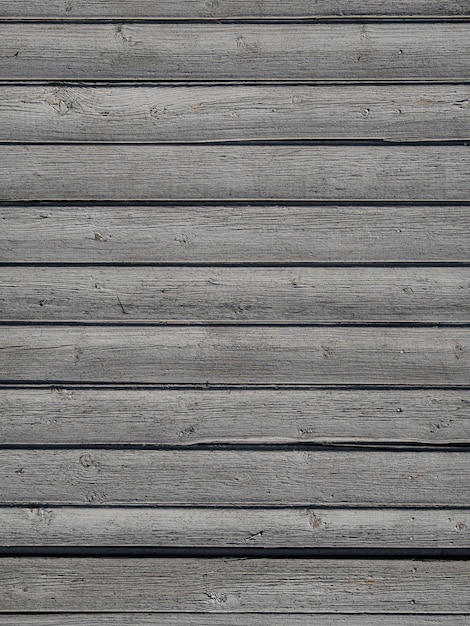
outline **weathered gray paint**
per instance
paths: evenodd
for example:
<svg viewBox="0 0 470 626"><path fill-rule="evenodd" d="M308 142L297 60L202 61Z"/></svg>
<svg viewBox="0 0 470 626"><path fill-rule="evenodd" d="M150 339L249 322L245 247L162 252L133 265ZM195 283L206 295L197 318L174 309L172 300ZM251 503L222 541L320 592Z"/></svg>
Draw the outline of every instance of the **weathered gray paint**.
<svg viewBox="0 0 470 626"><path fill-rule="evenodd" d="M0 507L0 534L4 546L76 546L78 536L81 546L90 547L170 547L245 548L289 548L384 549L467 549L470 535L470 512L466 509L371 509L279 508L275 509L197 508L127 507L37 507L27 508Z"/></svg>
<svg viewBox="0 0 470 626"><path fill-rule="evenodd" d="M224 204L220 205L187 206L155 205L118 205L111 206L81 205L0 205L0 261L7 263L175 263L238 263L313 263L464 262L470 262L470 212L467 205L367 205L245 205Z"/></svg>
<svg viewBox="0 0 470 626"><path fill-rule="evenodd" d="M0 112L3 123L0 132L0 141L53 142L95 141L110 142L204 142L223 141L331 139L409 141L470 139L470 87L466 85L310 86L184 86L176 87L154 86L66 86L22 85L0 91Z"/></svg>
<svg viewBox="0 0 470 626"><path fill-rule="evenodd" d="M470 564L464 561L397 561L252 559L56 559L6 559L0 561L0 573L5 582L0 590L1 611L31 612L89 611L92 596L94 611L118 612L117 602L128 611L172 611L176 605L179 611L218 613L274 612L321 613L358 612L369 613L469 613L470 602L467 592L470 581Z"/></svg>
<svg viewBox="0 0 470 626"><path fill-rule="evenodd" d="M236 324L250 323L319 324L387 322L465 323L470 321L470 268L314 268L294 267L286 269L269 268L104 268L31 268L3 268L0 280L0 321L99 321L157 323L175 322L196 323L226 322Z"/></svg>
<svg viewBox="0 0 470 626"><path fill-rule="evenodd" d="M470 496L470 483L468 479L468 452L455 451L349 450L144 450L20 450L0 450L0 471L3 503L10 505L97 505L218 506L363 506L466 507Z"/></svg>
<svg viewBox="0 0 470 626"><path fill-rule="evenodd" d="M470 391L420 390L262 390L237 390L93 389L16 389L0 388L0 445L77 445L143 445L188 446L199 444L269 444L276 443L357 444L425 444L429 445L466 444L470 441Z"/></svg>
<svg viewBox="0 0 470 626"><path fill-rule="evenodd" d="M430 146L423 150L420 146L309 145L253 146L248 150L245 146L197 145L93 145L3 145L0 163L0 200L204 200L339 200L415 200L468 201L468 182L470 178L470 146L464 145Z"/></svg>
<svg viewBox="0 0 470 626"><path fill-rule="evenodd" d="M58 23L0 23L0 80L116 80L242 81L246 80L305 81L399 81L404 80L467 81L470 70L470 23L370 24L283 24L182 24L131 23Z"/></svg>

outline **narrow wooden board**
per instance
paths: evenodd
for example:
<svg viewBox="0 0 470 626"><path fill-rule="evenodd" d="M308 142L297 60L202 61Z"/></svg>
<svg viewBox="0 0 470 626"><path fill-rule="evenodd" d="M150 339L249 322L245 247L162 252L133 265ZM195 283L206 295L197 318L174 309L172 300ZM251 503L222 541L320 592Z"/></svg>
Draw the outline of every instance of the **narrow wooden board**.
<svg viewBox="0 0 470 626"><path fill-rule="evenodd" d="M103 87L23 85L0 91L0 141L13 142L194 142L269 140L298 140L359 139L401 141L461 140L470 139L470 87L465 85L335 86L185 86L175 87L155 86Z"/></svg>
<svg viewBox="0 0 470 626"><path fill-rule="evenodd" d="M230 390L226 391L143 389L18 389L0 388L0 445L111 445L116 444L182 446L201 444L279 444L302 443L331 444L426 444L431 445L470 444L470 391L375 390Z"/></svg>
<svg viewBox="0 0 470 626"><path fill-rule="evenodd" d="M231 617L228 613L222 616L214 614L150 613L111 613L82 613L76 614L62 613L57 614L10 614L6 616L0 615L0 625L5 626L165 626L266 626L267 619L272 626L312 626L312 622L317 626L377 626L377 615L328 614L274 614L266 613L259 615L253 613L245 615L239 614ZM411 621L415 626L468 626L470 622L470 615L427 615L423 616L402 614L403 615L380 615L380 623L386 626L409 626Z"/></svg>
<svg viewBox="0 0 470 626"><path fill-rule="evenodd" d="M172 206L166 205L132 206L40 205L20 206L0 205L0 263L206 263L269 263L273 264L302 263L470 262L470 211L467 205L351 205L347 206L313 205L300 206L282 205L238 205Z"/></svg>
<svg viewBox="0 0 470 626"><path fill-rule="evenodd" d="M454 82L468 79L470 68L470 23L372 24L293 24L286 28L284 24L169 24L127 22L115 24L111 23L0 23L0 80L74 80L231 81L360 81L429 80Z"/></svg>
<svg viewBox="0 0 470 626"><path fill-rule="evenodd" d="M0 546L74 547L123 547L250 548L387 549L468 549L470 534L470 511L451 509L356 509L243 509L181 508L116 508L94 507L25 508L3 507L0 511Z"/></svg>
<svg viewBox="0 0 470 626"><path fill-rule="evenodd" d="M245 0L179 0L175 3L171 0L141 0L137 2L132 0L71 0L67 2L60 0L0 0L0 17L25 18L115 18L196 19L243 18L267 19L292 18L308 18L366 16L390 17L394 16L439 17L450 16L467 17L469 13L466 3L459 0L448 0L444 3L438 0L393 0L379 4L374 0L339 0L333 3L326 0L318 0L314 3L304 0L272 0L268 3Z"/></svg>
<svg viewBox="0 0 470 626"><path fill-rule="evenodd" d="M238 146L204 145L3 145L0 163L0 200L89 200L265 200L423 200L468 201L468 182L470 178L470 147L466 145L426 146L303 145L291 146Z"/></svg>
<svg viewBox="0 0 470 626"><path fill-rule="evenodd" d="M412 561L247 559L141 559L5 558L0 563L0 572L4 583L0 591L0 603L2 612L79 612L89 610L92 596L94 611L122 612L143 611L172 611L176 605L180 612L229 613L264 612L272 613L359 613L462 613L470 611L470 601L466 592L470 583L470 564L464 561Z"/></svg>
<svg viewBox="0 0 470 626"><path fill-rule="evenodd" d="M68 327L2 326L0 330L0 368L4 380L12 382L74 382L244 385L248 384L389 385L468 385L470 373L470 331L466 328L416 328L264 327L209 326L205 327Z"/></svg>
<svg viewBox="0 0 470 626"><path fill-rule="evenodd" d="M168 322L199 323L223 322L236 324L253 323L319 324L388 322L470 323L470 268L268 268L62 268L36 268L11 267L0 270L0 321L78 321L162 323Z"/></svg>
<svg viewBox="0 0 470 626"><path fill-rule="evenodd" d="M214 614L148 613L128 613L122 614L116 613L108 614L88 613L78 614L42 614L34 615L10 614L6 616L0 616L0 624L6 626L136 626L148 625L161 626L265 626L268 619L271 626L309 626L313 623L317 626L377 626L377 616L343 614L326 615L322 614L274 614L266 613L259 615L253 613L245 615L241 614L231 617L227 614L222 616ZM386 626L409 626L410 622L415 626L468 626L470 619L470 615L428 615L424 616L405 614L401 615L380 615L380 623Z"/></svg>
<svg viewBox="0 0 470 626"><path fill-rule="evenodd" d="M81 505L210 506L283 506L450 507L468 507L470 496L468 453L459 451L335 450L172 450L38 450L10 449L0 451L0 472L2 488L2 505Z"/></svg>

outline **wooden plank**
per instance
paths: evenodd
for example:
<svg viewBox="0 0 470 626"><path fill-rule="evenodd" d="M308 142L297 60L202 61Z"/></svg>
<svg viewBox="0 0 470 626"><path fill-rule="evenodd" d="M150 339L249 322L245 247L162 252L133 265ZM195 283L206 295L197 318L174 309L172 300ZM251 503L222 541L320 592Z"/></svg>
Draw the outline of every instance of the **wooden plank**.
<svg viewBox="0 0 470 626"><path fill-rule="evenodd" d="M108 614L104 613L86 613L78 614L61 613L57 614L10 614L6 616L0 615L0 625L5 626L134 626L152 625L160 626L265 626L267 618L272 626L309 626L313 623L317 626L377 626L377 615L328 614L276 614L266 613L259 615L253 613L244 615L237 614L234 621L228 614L221 616L217 614L143 613ZM430 615L420 616L416 614L388 615L380 615L380 622L386 626L409 626L410 622L415 626L467 626L470 622L470 615Z"/></svg>
<svg viewBox="0 0 470 626"><path fill-rule="evenodd" d="M0 200L111 200L264 200L430 200L456 201L468 199L468 183L470 176L470 148L466 145L425 146L304 145L296 146L263 146L181 145L3 145L0 165Z"/></svg>
<svg viewBox="0 0 470 626"><path fill-rule="evenodd" d="M2 504L10 506L86 505L203 506L294 506L439 507L468 507L470 496L468 452L449 451L345 450L208 450L44 450L0 449L0 472L2 488Z"/></svg>
<svg viewBox="0 0 470 626"><path fill-rule="evenodd" d="M466 23L374 24L293 24L286 28L284 24L236 24L82 23L0 23L0 80L82 80L223 81L264 80L287 81L387 81L402 80L467 81L470 70L470 25Z"/></svg>
<svg viewBox="0 0 470 626"><path fill-rule="evenodd" d="M251 327L217 326L195 327L68 327L2 326L0 330L0 368L4 380L15 382L45 381L59 383L85 382L106 383L214 384L228 385L267 384L369 385L468 385L470 372L469 328L431 328Z"/></svg>
<svg viewBox="0 0 470 626"><path fill-rule="evenodd" d="M172 87L158 86L102 87L24 85L11 87L0 92L0 111L2 122L0 141L15 142L145 142L210 142L214 141L356 139L407 141L470 139L470 87L462 85L340 86L188 86Z"/></svg>
<svg viewBox="0 0 470 626"><path fill-rule="evenodd" d="M62 268L39 268L7 267L0 271L0 321L108 321L152 323L195 322L320 324L381 322L470 323L470 268L277 268Z"/></svg>
<svg viewBox="0 0 470 626"><path fill-rule="evenodd" d="M470 510L443 509L439 510L419 509L271 509L193 508L189 511L184 508L146 508L142 507L120 508L90 507L28 508L0 507L0 533L2 546L74 547L78 544L83 547L155 547L244 548L393 549L467 549L470 535Z"/></svg>
<svg viewBox="0 0 470 626"><path fill-rule="evenodd" d="M108 0L104 1L80 0L65 2L61 0L17 0L13 3L9 0L0 0L0 18L114 18L197 19L248 18L278 19L283 18L308 18L366 16L386 17L393 16L439 17L450 16L467 17L469 13L467 5L459 0L448 0L444 3L438 0L394 0L379 4L374 0L339 0L333 3L326 0L318 0L314 3L303 0L272 0L268 3L253 2L248 0L181 0L176 3L171 0L160 0L156 3L151 0Z"/></svg>
<svg viewBox="0 0 470 626"><path fill-rule="evenodd" d="M278 443L355 444L367 443L386 444L470 444L470 391L374 390L224 390L104 389L18 389L0 388L0 445L104 445L121 444L183 446L199 444L268 444Z"/></svg>
<svg viewBox="0 0 470 626"><path fill-rule="evenodd" d="M210 263L324 263L391 262L470 262L470 213L467 205L357 205L341 206L319 205L293 206L289 205L241 206L234 205L178 206L94 206L41 205L0 206L0 261L6 263Z"/></svg>
<svg viewBox="0 0 470 626"><path fill-rule="evenodd" d="M0 592L0 603L2 612L79 612L89 610L92 595L94 611L122 612L143 611L172 611L177 605L180 612L225 613L340 613L460 613L470 611L470 602L466 591L470 582L470 564L464 561L411 561L252 559L151 559L5 558L0 563L0 571L4 583Z"/></svg>
<svg viewBox="0 0 470 626"><path fill-rule="evenodd" d="M226 614L222 616L216 614L146 613L127 613L123 614L115 613L110 614L86 613L77 614L61 613L57 614L10 614L6 616L0 615L0 625L5 626L140 626L146 625L163 626L265 626L267 618L272 626L309 626L313 623L317 626L377 626L377 615L369 615L336 614L332 615L322 614L274 614L266 613L259 615L254 613L245 615L238 613L234 621ZM401 615L380 615L380 622L386 626L409 626L411 621L416 626L467 626L470 622L470 615L427 615L423 616L405 614Z"/></svg>

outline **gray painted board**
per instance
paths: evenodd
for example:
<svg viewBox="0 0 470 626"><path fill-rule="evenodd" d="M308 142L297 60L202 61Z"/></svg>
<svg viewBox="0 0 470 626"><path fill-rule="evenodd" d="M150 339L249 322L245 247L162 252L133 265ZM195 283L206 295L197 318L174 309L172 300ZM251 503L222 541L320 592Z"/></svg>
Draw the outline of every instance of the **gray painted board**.
<svg viewBox="0 0 470 626"><path fill-rule="evenodd" d="M0 603L3 612L33 612L90 611L90 596L94 611L120 612L124 606L126 611L172 611L177 605L180 612L234 613L258 612L267 613L409 613L464 613L470 610L468 587L470 583L470 563L463 561L412 561L252 559L131 559L7 558L0 561L0 573L4 583L0 591Z"/></svg>
<svg viewBox="0 0 470 626"><path fill-rule="evenodd" d="M270 268L65 268L37 268L11 267L0 271L0 321L105 321L163 323L169 322L200 323L223 322L237 324L249 323L322 324L381 322L470 323L470 268L316 268L294 267L286 269Z"/></svg>
<svg viewBox="0 0 470 626"><path fill-rule="evenodd" d="M0 261L7 263L187 263L263 263L280 264L287 263L428 262L470 262L470 212L467 205L336 205L267 205L263 206L237 205L172 206L168 205L131 206L57 205L34 204L22 206L0 206Z"/></svg>
<svg viewBox="0 0 470 626"><path fill-rule="evenodd" d="M303 327L242 327L238 326L174 327L37 327L33 326L0 327L0 366L4 380L20 382L24 381L130 383L194 384L293 384L297 383L325 385L468 385L470 373L469 328Z"/></svg>
<svg viewBox="0 0 470 626"><path fill-rule="evenodd" d="M196 142L265 140L346 139L360 139L400 141L453 140L470 138L470 87L465 85L314 86L189 86L171 87L159 86L103 87L25 85L11 87L0 92L0 141L51 142Z"/></svg>
<svg viewBox="0 0 470 626"><path fill-rule="evenodd" d="M226 24L90 23L86 24L22 23L0 23L0 80L83 80L228 81L261 80L290 81L415 81L467 81L470 70L470 24L466 23L310 24Z"/></svg>
<svg viewBox="0 0 470 626"><path fill-rule="evenodd" d="M150 0L67 0L0 0L0 17L32 18L36 17L59 18L117 18L128 17L166 19L268 18L307 18L365 16L404 16L431 17L460 16L465 17L470 14L465 0L448 0L444 3L440 0L392 0L378 3L374 0L338 0L334 2L327 0L317 0L313 3L306 0L271 0L267 3L248 0L173 0L161 0L157 2Z"/></svg>
<svg viewBox="0 0 470 626"><path fill-rule="evenodd" d="M0 509L0 534L2 546L71 546L102 547L145 547L270 548L401 549L468 549L470 534L470 511L454 509L307 509L290 508L280 509L190 508L158 508L130 507L122 508L90 507L26 508L4 507Z"/></svg>
<svg viewBox="0 0 470 626"><path fill-rule="evenodd" d="M3 505L85 505L206 506L305 506L434 507L467 507L470 497L468 452L463 451L344 450L219 450L109 450L105 449L81 450L47 450L1 449L0 454L0 471Z"/></svg>
<svg viewBox="0 0 470 626"><path fill-rule="evenodd" d="M394 146L335 145L251 146L249 150L244 146L190 145L3 145L0 163L0 200L205 200L209 199L256 200L435 200L455 201L468 200L470 173L470 147L466 145L424 146Z"/></svg>
<svg viewBox="0 0 470 626"><path fill-rule="evenodd" d="M311 442L318 444L420 444L437 445L470 443L470 391L410 390L253 390L97 389L18 389L0 388L0 445L110 445L115 444L185 446L200 444L286 444Z"/></svg>

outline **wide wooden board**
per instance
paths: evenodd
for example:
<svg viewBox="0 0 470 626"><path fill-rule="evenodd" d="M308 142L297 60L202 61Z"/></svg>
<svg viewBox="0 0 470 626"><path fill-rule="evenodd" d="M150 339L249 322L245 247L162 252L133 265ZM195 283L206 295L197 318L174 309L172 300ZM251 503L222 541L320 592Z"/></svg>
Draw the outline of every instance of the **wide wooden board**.
<svg viewBox="0 0 470 626"><path fill-rule="evenodd" d="M460 451L334 450L217 450L89 450L1 449L0 454L0 475L2 487L2 505L95 505L222 506L341 506L392 507L396 506L423 507L467 507L470 500L468 452Z"/></svg>
<svg viewBox="0 0 470 626"><path fill-rule="evenodd" d="M271 626L311 626L312 622L317 626L377 626L377 615L329 614L274 614L270 613L258 614L236 614L236 616L212 614L152 613L100 613L91 613L25 614L0 615L0 625L7 626L151 626L265 626L268 619ZM380 623L386 626L409 626L410 622L415 626L468 626L470 622L470 615L429 615L421 616L416 614L388 615L380 615Z"/></svg>
<svg viewBox="0 0 470 626"><path fill-rule="evenodd" d="M426 146L394 146L335 145L257 146L184 145L3 145L0 160L0 200L82 200L265 200L422 200L467 201L470 175L470 147L466 145Z"/></svg>
<svg viewBox="0 0 470 626"><path fill-rule="evenodd" d="M190 446L200 444L281 444L304 443L327 444L424 444L429 445L470 444L470 391L420 390L238 390L92 389L83 388L21 389L0 388L0 445L84 446L89 445L137 445Z"/></svg>
<svg viewBox="0 0 470 626"><path fill-rule="evenodd" d="M190 19L249 18L261 19L337 17L341 18L354 16L405 17L411 16L420 17L447 16L468 17L469 13L466 3L459 0L448 0L444 3L438 0L394 0L378 3L374 0L339 0L333 3L327 0L318 0L314 3L304 0L272 0L268 3L248 0L179 0L175 2L171 0L160 0L156 2L149 0L78 0L65 2L61 0L0 0L0 17L27 18L121 18Z"/></svg>
<svg viewBox="0 0 470 626"><path fill-rule="evenodd" d="M467 205L370 205L366 204L350 205L238 205L225 203L221 205L74 205L64 204L0 205L0 261L4 263L173 263L234 264L357 263L470 262L470 211Z"/></svg>
<svg viewBox="0 0 470 626"><path fill-rule="evenodd" d="M66 86L22 85L0 91L0 141L15 142L182 142L214 142L218 141L363 139L397 141L464 140L470 138L470 87L465 85L311 86L182 86L176 87L154 86Z"/></svg>
<svg viewBox="0 0 470 626"><path fill-rule="evenodd" d="M6 558L0 561L0 575L4 582L0 591L0 604L2 612L73 612L89 610L91 597L94 611L172 611L176 605L180 612L235 613L257 612L262 613L345 613L464 613L470 611L470 602L467 592L470 581L470 565L464 561L412 561L248 559L141 559Z"/></svg>
<svg viewBox="0 0 470 626"><path fill-rule="evenodd" d="M114 507L31 507L2 507L0 511L0 543L2 547L76 547L78 542L82 548L118 547L181 548L269 548L366 550L444 550L467 549L470 535L470 513L468 509L366 509L290 508L278 509L190 508Z"/></svg>
<svg viewBox="0 0 470 626"><path fill-rule="evenodd" d="M163 323L171 322L192 323L223 322L237 324L249 323L322 324L351 323L470 323L470 268L315 268L295 267L286 269L270 268L75 268L39 268L9 267L0 271L0 321L77 321Z"/></svg>
<svg viewBox="0 0 470 626"><path fill-rule="evenodd" d="M96 23L0 23L0 80L69 80L224 81L396 81L467 81L470 70L470 23L318 24L254 24Z"/></svg>
<svg viewBox="0 0 470 626"><path fill-rule="evenodd" d="M73 382L248 385L256 384L379 385L427 385L449 386L468 385L470 373L469 328L299 327L242 327L231 326L183 327L68 327L2 326L0 330L0 368L4 382Z"/></svg>

